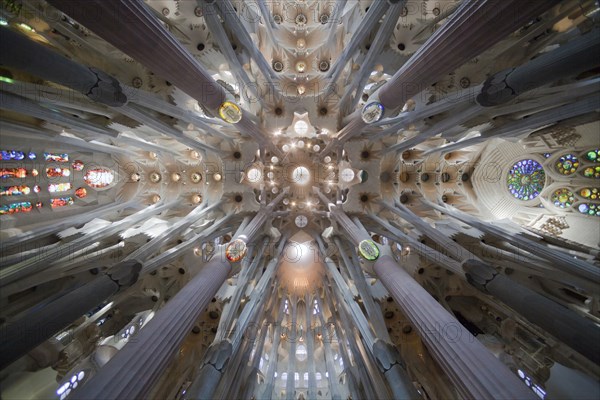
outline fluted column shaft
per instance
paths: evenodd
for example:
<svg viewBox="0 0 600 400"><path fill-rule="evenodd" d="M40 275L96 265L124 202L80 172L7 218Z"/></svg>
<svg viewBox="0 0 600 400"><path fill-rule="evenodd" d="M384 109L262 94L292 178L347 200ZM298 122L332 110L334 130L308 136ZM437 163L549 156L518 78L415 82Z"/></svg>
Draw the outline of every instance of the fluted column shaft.
<svg viewBox="0 0 600 400"><path fill-rule="evenodd" d="M18 69L44 79L70 88L86 95L93 100L112 106L121 106L128 100L123 93L118 81L99 71L88 68L53 51L48 47L38 43L10 29L1 27L0 32L0 52L2 56L2 65Z"/></svg>
<svg viewBox="0 0 600 400"><path fill-rule="evenodd" d="M522 285L499 273L492 267L483 263L472 260L468 260L465 265L467 280L477 288L485 293L489 293L516 311L528 321L539 326L597 364L600 364L600 329L591 321L584 318L563 306Z"/></svg>
<svg viewBox="0 0 600 400"><path fill-rule="evenodd" d="M508 0L464 1L459 8L402 67L379 92L379 99L386 109L394 109L404 104L407 100L420 92L426 87L434 83L444 75L452 71L490 47L535 17L557 4L559 0L540 0L530 1Z"/></svg>
<svg viewBox="0 0 600 400"><path fill-rule="evenodd" d="M212 111L216 111L225 99L225 91L210 75L191 54L188 50L184 48L152 13L150 9L141 0L120 0L116 1L88 0L84 2L71 0L51 0L50 3L107 41L151 70L157 75L170 81Z"/></svg>
<svg viewBox="0 0 600 400"><path fill-rule="evenodd" d="M478 103L487 107L505 103L525 92L569 76L574 76L600 65L600 31L596 29L581 37L575 39L550 52L541 55L523 65L498 72L486 80L481 92L477 98Z"/></svg>
<svg viewBox="0 0 600 400"><path fill-rule="evenodd" d="M48 251L37 251L33 253L31 257L21 262L5 268L0 271L0 287L3 287L24 277L44 269L48 264L52 260L70 255L77 251L82 249L97 241L104 239L150 216L158 213L174 205L178 201L173 201L166 204L162 204L158 203L145 208L129 216L104 227L94 232L65 243L61 243L55 247Z"/></svg>
<svg viewBox="0 0 600 400"><path fill-rule="evenodd" d="M417 282L388 255L384 255L375 262L374 269L376 274L417 330L433 357L447 374L462 396L469 399L534 399L535 395L499 360L446 310Z"/></svg>
<svg viewBox="0 0 600 400"><path fill-rule="evenodd" d="M55 300L40 307L35 308L16 321L7 323L0 328L0 369L5 367L49 338L81 316L101 303L117 292L122 286L127 287L134 283L137 279L141 266L138 262L133 260L121 264L110 271L107 275L103 275L67 293Z"/></svg>
<svg viewBox="0 0 600 400"><path fill-rule="evenodd" d="M194 323L231 272L232 267L223 255L217 253L190 282L177 293L136 336L136 340L128 343L87 383L78 392L73 393L77 399L129 399L145 397L154 384L161 376L191 329Z"/></svg>
<svg viewBox="0 0 600 400"><path fill-rule="evenodd" d="M102 126L83 119L74 117L62 112L43 107L36 102L27 98L17 95L6 90L0 91L0 108L11 111L30 116L68 128L73 129L84 136L96 136L100 135L112 137L117 137L119 132L113 129ZM5 85L1 87L7 88Z"/></svg>
<svg viewBox="0 0 600 400"><path fill-rule="evenodd" d="M563 251L551 248L547 245L535 241L523 235L516 235L510 232L499 225L482 221L456 209L441 206L430 202L425 203L445 214L447 214L458 220L462 221L482 231L507 242L517 247L549 261L553 264L557 266L557 269L588 279L595 283L600 282L600 269L594 265L583 260L578 259Z"/></svg>

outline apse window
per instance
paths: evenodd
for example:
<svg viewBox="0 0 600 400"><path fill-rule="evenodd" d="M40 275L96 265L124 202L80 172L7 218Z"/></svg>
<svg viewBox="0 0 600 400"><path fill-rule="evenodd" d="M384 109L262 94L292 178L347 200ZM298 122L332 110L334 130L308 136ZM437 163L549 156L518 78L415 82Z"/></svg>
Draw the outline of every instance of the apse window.
<svg viewBox="0 0 600 400"><path fill-rule="evenodd" d="M102 188L106 187L112 183L114 179L114 175L111 171L104 169L91 169L87 171L84 177L84 181L92 188Z"/></svg>

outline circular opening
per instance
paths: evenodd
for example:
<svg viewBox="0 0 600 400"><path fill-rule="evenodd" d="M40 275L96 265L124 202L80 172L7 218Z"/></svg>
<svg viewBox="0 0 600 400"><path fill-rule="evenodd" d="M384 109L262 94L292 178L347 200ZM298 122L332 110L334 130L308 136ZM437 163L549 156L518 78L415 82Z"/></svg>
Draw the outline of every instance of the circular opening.
<svg viewBox="0 0 600 400"><path fill-rule="evenodd" d="M237 203L238 203L242 202L243 198L241 195L236 195L235 198L234 198Z"/></svg>
<svg viewBox="0 0 600 400"><path fill-rule="evenodd" d="M237 151L233 153L234 158L236 159L240 159L241 157L241 153L238 151Z"/></svg>
<svg viewBox="0 0 600 400"><path fill-rule="evenodd" d="M407 195L406 194L402 194L400 197L400 201L402 204L406 204L407 203L409 199Z"/></svg>
<svg viewBox="0 0 600 400"><path fill-rule="evenodd" d="M421 275L424 273L424 269L422 268L421 267L418 271L418 274Z"/></svg>
<svg viewBox="0 0 600 400"><path fill-rule="evenodd" d="M237 45L236 44L232 44L232 48L234 51L237 50Z"/></svg>
<svg viewBox="0 0 600 400"><path fill-rule="evenodd" d="M446 195L442 195L442 198L441 198L444 203L447 203L448 199L448 196Z"/></svg>
<svg viewBox="0 0 600 400"><path fill-rule="evenodd" d="M361 202L368 202L369 198L368 195L362 195L360 198Z"/></svg>
<svg viewBox="0 0 600 400"><path fill-rule="evenodd" d="M184 273L185 275L185 269L181 268L178 269L179 274L183 275Z"/></svg>
<svg viewBox="0 0 600 400"><path fill-rule="evenodd" d="M402 328L402 332L405 334L408 334L412 332L412 327L409 325L407 325Z"/></svg>
<svg viewBox="0 0 600 400"><path fill-rule="evenodd" d="M218 319L219 317L219 313L215 311L210 311L209 313L209 317L212 319Z"/></svg>
<svg viewBox="0 0 600 400"><path fill-rule="evenodd" d="M470 177L469 174L465 173L461 175L461 180L464 182L468 181Z"/></svg>
<svg viewBox="0 0 600 400"><path fill-rule="evenodd" d="M192 330L193 333L195 334L199 334L200 332L200 327L196 326L194 326Z"/></svg>
<svg viewBox="0 0 600 400"><path fill-rule="evenodd" d="M429 179L429 174L427 173L423 173L421 176L421 181L423 182L427 182Z"/></svg>
<svg viewBox="0 0 600 400"><path fill-rule="evenodd" d="M450 179L450 175L447 173L442 173L441 179L442 177L442 182L448 182Z"/></svg>
<svg viewBox="0 0 600 400"><path fill-rule="evenodd" d="M205 48L205 44L203 43L199 43L197 46L197 50L199 51L203 51Z"/></svg>
<svg viewBox="0 0 600 400"><path fill-rule="evenodd" d="M394 316L394 312L392 311L386 311L384 315L386 319L392 319Z"/></svg>
<svg viewBox="0 0 600 400"><path fill-rule="evenodd" d="M325 24L327 23L329 19L329 15L327 14L322 14L319 19L321 24Z"/></svg>
<svg viewBox="0 0 600 400"><path fill-rule="evenodd" d="M361 158L366 159L368 159L370 155L369 151L365 151L367 150L361 152Z"/></svg>
<svg viewBox="0 0 600 400"><path fill-rule="evenodd" d="M327 115L328 111L329 110L325 107L321 107L319 111L320 115Z"/></svg>
<svg viewBox="0 0 600 400"><path fill-rule="evenodd" d="M276 109L275 107L275 111L274 109L275 114L279 116L283 114L283 112L282 108L278 107Z"/></svg>
<svg viewBox="0 0 600 400"><path fill-rule="evenodd" d="M280 61L273 61L272 65L274 70L277 72L281 72L283 69L283 63Z"/></svg>
<svg viewBox="0 0 600 400"><path fill-rule="evenodd" d="M405 50L405 45L403 43L399 43L397 46L398 50L403 51Z"/></svg>
<svg viewBox="0 0 600 400"><path fill-rule="evenodd" d="M292 173L292 178L293 182L300 185L304 185L308 183L310 179L310 174L309 170L305 167L303 166L299 166L294 169Z"/></svg>

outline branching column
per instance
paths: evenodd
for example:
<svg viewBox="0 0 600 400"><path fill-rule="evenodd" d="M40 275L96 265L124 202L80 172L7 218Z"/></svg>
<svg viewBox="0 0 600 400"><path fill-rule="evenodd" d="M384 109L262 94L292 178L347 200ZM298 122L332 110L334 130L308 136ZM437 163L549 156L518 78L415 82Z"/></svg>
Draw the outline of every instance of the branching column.
<svg viewBox="0 0 600 400"><path fill-rule="evenodd" d="M509 0L505 1L489 0L463 2L459 8L402 67L380 91L379 98L385 108L394 109L402 105L410 98L422 91L427 86L435 82L445 74L452 71L490 47L532 19L560 2L556 0L543 0L529 1Z"/></svg>
<svg viewBox="0 0 600 400"><path fill-rule="evenodd" d="M122 106L127 100L118 81L101 71L84 66L59 54L19 33L7 28L0 28L0 51L2 55L2 65L18 69L44 79L73 89L87 96L92 100L112 106Z"/></svg>
<svg viewBox="0 0 600 400"><path fill-rule="evenodd" d="M375 262L374 269L376 274L417 330L432 355L447 374L462 396L471 399L534 399L535 395L517 377L446 310L417 282L393 260L392 256L384 255Z"/></svg>
<svg viewBox="0 0 600 400"><path fill-rule="evenodd" d="M483 292L492 295L516 311L526 319L542 328L597 364L600 364L600 328L590 320L586 319L565 307L523 286L500 273L490 266L474 260L469 260L464 264L467 279L471 284Z"/></svg>
<svg viewBox="0 0 600 400"><path fill-rule="evenodd" d="M191 281L176 294L137 335L135 340L128 343L94 376L78 391L73 394L79 399L123 399L144 398L155 383L162 375L195 322L233 269L223 254L216 254Z"/></svg>
<svg viewBox="0 0 600 400"><path fill-rule="evenodd" d="M0 368L3 368L40 344L87 312L100 304L118 291L123 287L128 287L137 281L138 274L141 268L141 264L133 260L118 265L106 274L78 288L67 293L55 300L40 307L35 307L33 311L29 312L16 321L5 324L0 330L0 352L2 356L0 360Z"/></svg>

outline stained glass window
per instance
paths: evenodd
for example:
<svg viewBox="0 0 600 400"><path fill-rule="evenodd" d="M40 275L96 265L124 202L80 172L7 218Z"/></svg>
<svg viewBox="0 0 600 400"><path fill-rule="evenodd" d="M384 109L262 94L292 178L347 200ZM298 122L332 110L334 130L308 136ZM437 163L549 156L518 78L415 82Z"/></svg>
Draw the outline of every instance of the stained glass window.
<svg viewBox="0 0 600 400"><path fill-rule="evenodd" d="M15 186L0 186L0 196L11 196L28 195L31 191L31 189L27 186L23 185Z"/></svg>
<svg viewBox="0 0 600 400"><path fill-rule="evenodd" d="M583 214L591 215L600 216L600 206L596 204L591 204L583 203L578 205L578 211Z"/></svg>
<svg viewBox="0 0 600 400"><path fill-rule="evenodd" d="M84 168L84 164L83 162L79 160L75 160L72 164L72 167L74 171L82 171Z"/></svg>
<svg viewBox="0 0 600 400"><path fill-rule="evenodd" d="M70 196L67 197L51 199L51 207L54 208L72 205L74 202L73 198Z"/></svg>
<svg viewBox="0 0 600 400"><path fill-rule="evenodd" d="M20 202L14 203L7 205L1 205L0 208L0 215L8 214L12 214L22 212L27 212L31 211L33 207L32 206L31 202L26 201L24 202Z"/></svg>
<svg viewBox="0 0 600 400"><path fill-rule="evenodd" d="M109 185L113 182L114 178L114 174L110 171L105 169L92 169L88 170L84 177L84 181L92 188L101 188L105 187Z"/></svg>
<svg viewBox="0 0 600 400"><path fill-rule="evenodd" d="M0 178L4 179L13 178L24 178L29 175L34 176L38 176L38 171L35 169L28 171L24 168L0 168Z"/></svg>
<svg viewBox="0 0 600 400"><path fill-rule="evenodd" d="M47 177L66 177L70 176L70 171L68 168L54 167L47 167L46 170Z"/></svg>
<svg viewBox="0 0 600 400"><path fill-rule="evenodd" d="M85 188L81 187L75 191L75 196L79 198L83 198L87 196L87 191Z"/></svg>
<svg viewBox="0 0 600 400"><path fill-rule="evenodd" d="M557 161L556 166L558 172L564 175L570 175L576 172L576 171L579 166L579 160L575 155L569 154L564 155Z"/></svg>
<svg viewBox="0 0 600 400"><path fill-rule="evenodd" d="M48 191L51 193L63 192L67 191L71 189L71 183L56 183L54 184L50 184L48 187Z"/></svg>
<svg viewBox="0 0 600 400"><path fill-rule="evenodd" d="M545 184L545 172L541 164L534 160L528 159L527 159L516 162L509 172L507 178L508 189L514 197L520 200L531 200L538 197Z"/></svg>
<svg viewBox="0 0 600 400"><path fill-rule="evenodd" d="M585 155L585 159L586 159L589 161L596 162L600 162L600 149L594 149L596 150L591 150L586 153Z"/></svg>
<svg viewBox="0 0 600 400"><path fill-rule="evenodd" d="M46 161L63 162L68 162L69 158L68 154L64 153L59 154L57 153L50 153L44 152L44 158Z"/></svg>
<svg viewBox="0 0 600 400"><path fill-rule="evenodd" d="M599 193L599 188L584 188L580 190L579 194L583 197L587 199L591 199L594 200L598 199Z"/></svg>
<svg viewBox="0 0 600 400"><path fill-rule="evenodd" d="M39 185L34 185L33 190L36 193L40 193L41 191L41 186Z"/></svg>
<svg viewBox="0 0 600 400"><path fill-rule="evenodd" d="M21 151L9 150L0 150L0 160L21 160L25 159L25 153Z"/></svg>
<svg viewBox="0 0 600 400"><path fill-rule="evenodd" d="M588 167L584 169L583 175L588 178L594 178L599 179L600 177L600 166L595 166L597 167Z"/></svg>
<svg viewBox="0 0 600 400"><path fill-rule="evenodd" d="M555 191L551 196L551 200L555 206L562 208L570 207L573 203L574 199L574 193L569 190L565 188L562 188Z"/></svg>

